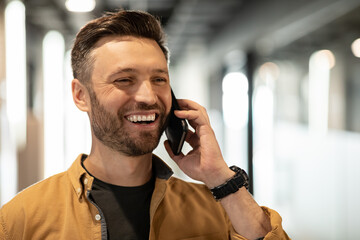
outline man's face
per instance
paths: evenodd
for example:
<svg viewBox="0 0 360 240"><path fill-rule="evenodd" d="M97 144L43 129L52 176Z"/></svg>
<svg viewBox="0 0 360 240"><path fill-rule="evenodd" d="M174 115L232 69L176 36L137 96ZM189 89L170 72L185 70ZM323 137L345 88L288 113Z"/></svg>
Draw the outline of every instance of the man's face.
<svg viewBox="0 0 360 240"><path fill-rule="evenodd" d="M89 113L92 130L96 138L100 140L103 144L114 150L130 156L137 156L152 152L157 145L164 129L166 119L171 107L171 97L167 62L163 53L155 41L143 38L111 36L101 39L92 53L94 61L92 77L92 86L89 90L91 101L91 113Z"/></svg>

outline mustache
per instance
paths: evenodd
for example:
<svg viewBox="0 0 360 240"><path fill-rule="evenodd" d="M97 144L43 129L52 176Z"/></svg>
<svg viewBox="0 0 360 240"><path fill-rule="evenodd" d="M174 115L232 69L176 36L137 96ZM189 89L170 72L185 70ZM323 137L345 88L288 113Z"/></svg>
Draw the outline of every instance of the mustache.
<svg viewBox="0 0 360 240"><path fill-rule="evenodd" d="M141 103L137 103L132 107L135 108L131 110L147 110L162 109L162 107L157 103L151 105L144 103L143 103L139 102Z"/></svg>
<svg viewBox="0 0 360 240"><path fill-rule="evenodd" d="M137 103L130 107L124 108L120 108L118 111L118 115L119 117L124 115L125 112L134 111L140 111L145 110L143 111L150 110L159 110L161 114L162 113L165 113L165 107L157 103L149 105L149 104L144 103L140 102L141 103Z"/></svg>

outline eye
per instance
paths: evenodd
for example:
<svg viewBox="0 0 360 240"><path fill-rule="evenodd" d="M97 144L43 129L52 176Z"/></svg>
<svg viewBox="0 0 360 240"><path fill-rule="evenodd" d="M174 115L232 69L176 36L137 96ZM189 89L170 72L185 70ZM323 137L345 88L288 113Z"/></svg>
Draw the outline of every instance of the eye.
<svg viewBox="0 0 360 240"><path fill-rule="evenodd" d="M113 82L122 83L128 82L132 81L128 78L120 78L122 79L117 79Z"/></svg>
<svg viewBox="0 0 360 240"><path fill-rule="evenodd" d="M134 81L130 78L120 78L115 80L114 79L114 83L118 85L129 85Z"/></svg>
<svg viewBox="0 0 360 240"><path fill-rule="evenodd" d="M167 83L168 80L165 78L161 77L157 77L153 79L153 83L154 82L157 84L163 84Z"/></svg>

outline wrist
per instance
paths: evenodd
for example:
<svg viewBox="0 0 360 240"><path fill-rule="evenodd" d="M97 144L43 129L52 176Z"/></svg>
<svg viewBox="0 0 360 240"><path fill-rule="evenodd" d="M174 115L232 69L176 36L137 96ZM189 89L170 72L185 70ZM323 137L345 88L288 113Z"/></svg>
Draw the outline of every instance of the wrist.
<svg viewBox="0 0 360 240"><path fill-rule="evenodd" d="M231 166L230 168L233 173L234 173L232 177L227 180L223 183L215 187L211 188L210 189L211 192L216 200L219 200L233 193L237 192L240 188L245 187L248 191L249 183L249 179L247 173L242 169L236 166Z"/></svg>
<svg viewBox="0 0 360 240"><path fill-rule="evenodd" d="M235 174L236 173L227 167L221 171L213 174L207 178L209 180L204 181L205 185L210 189L220 185L232 178Z"/></svg>

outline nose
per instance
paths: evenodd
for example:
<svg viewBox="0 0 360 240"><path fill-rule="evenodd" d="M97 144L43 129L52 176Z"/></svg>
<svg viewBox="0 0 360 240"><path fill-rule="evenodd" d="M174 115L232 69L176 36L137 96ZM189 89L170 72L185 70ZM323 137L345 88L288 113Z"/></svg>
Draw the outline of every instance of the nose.
<svg viewBox="0 0 360 240"><path fill-rule="evenodd" d="M138 88L135 95L135 101L145 103L149 105L155 104L157 100L157 96L155 92L154 91L153 87L150 82L151 81L145 81L141 83Z"/></svg>

